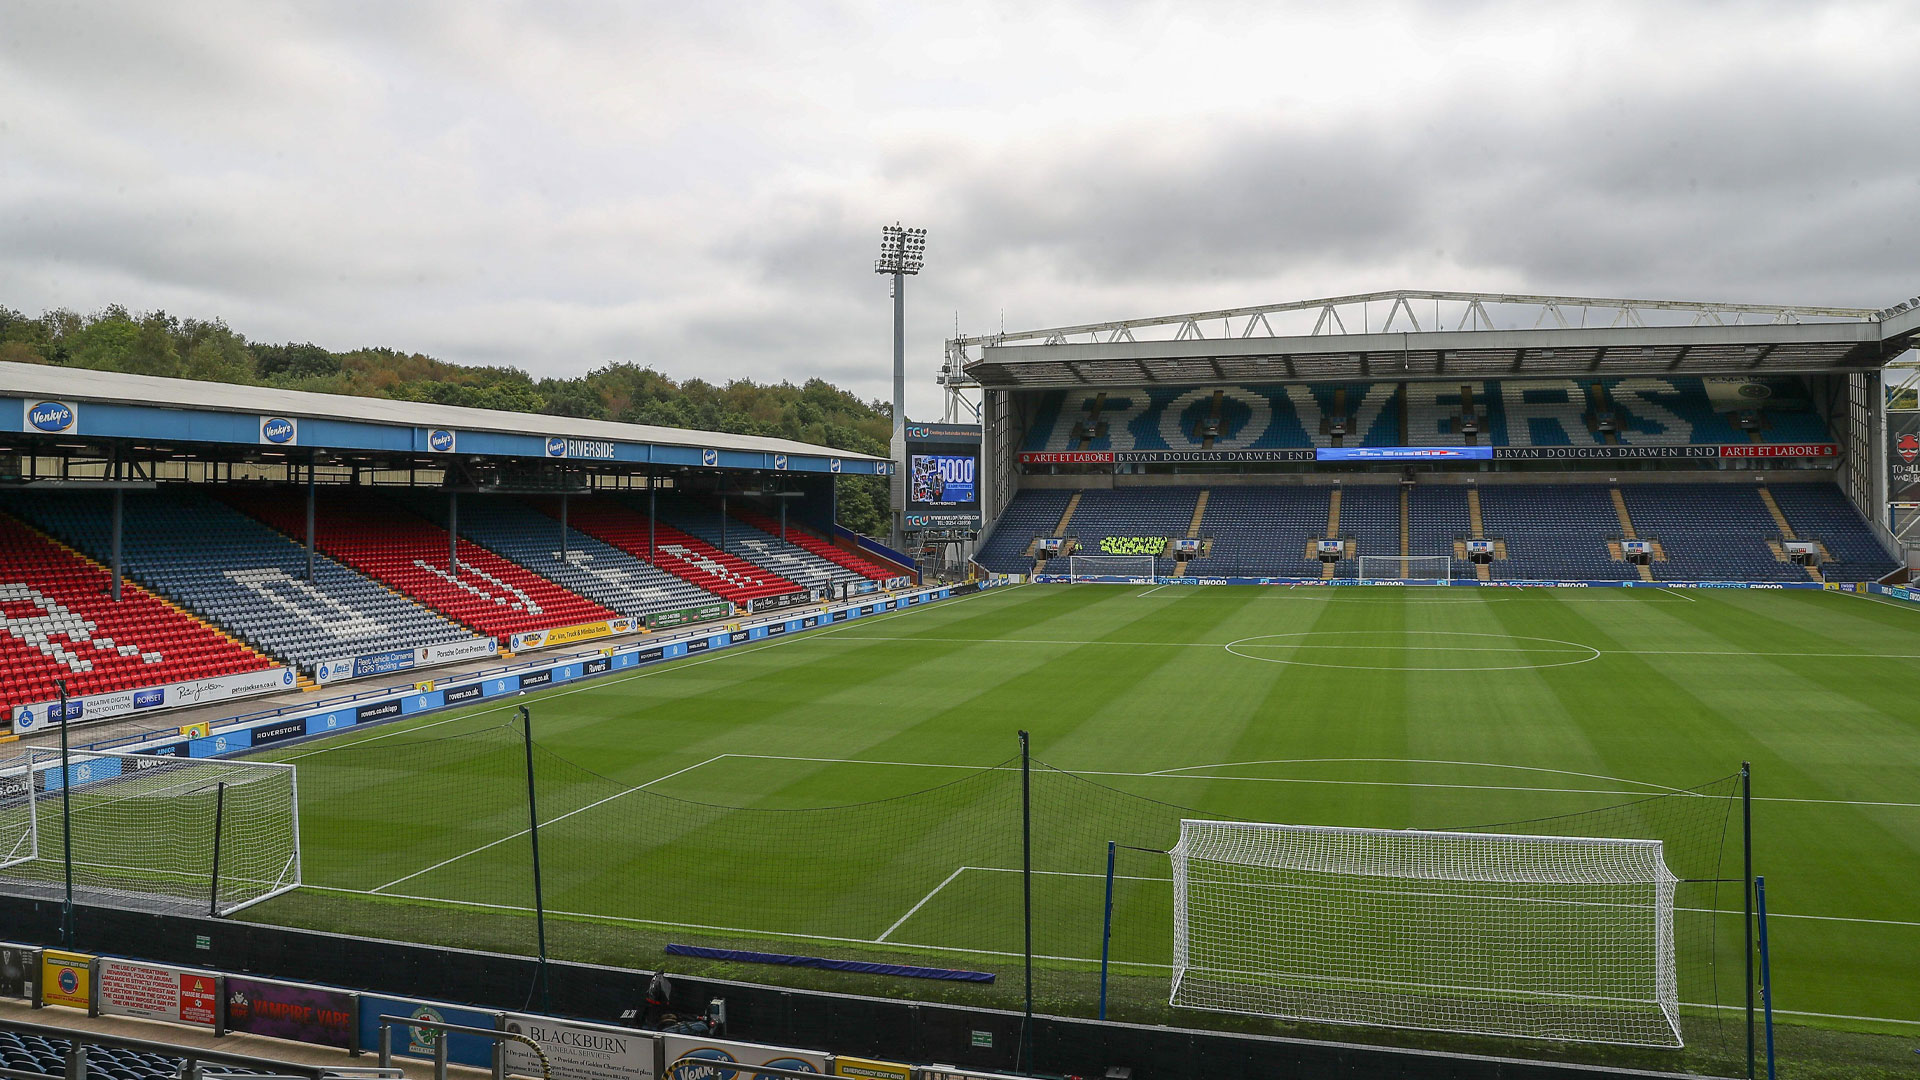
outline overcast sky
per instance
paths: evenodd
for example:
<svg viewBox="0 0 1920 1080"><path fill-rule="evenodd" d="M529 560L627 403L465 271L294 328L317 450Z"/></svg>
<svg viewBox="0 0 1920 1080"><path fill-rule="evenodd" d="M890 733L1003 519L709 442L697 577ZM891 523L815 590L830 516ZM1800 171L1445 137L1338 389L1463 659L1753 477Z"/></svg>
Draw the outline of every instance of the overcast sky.
<svg viewBox="0 0 1920 1080"><path fill-rule="evenodd" d="M933 373L952 329L976 333L1395 288L1500 290L1879 307L1920 292L1920 3L1515 4L888 3L189 2L106 4L9 0L0 12L0 306L93 310L110 303L225 320L253 338L422 350L455 362L515 364L537 374L576 374L611 360L635 360L677 377L835 380L868 398L890 395L887 284L871 272L880 224L897 220L929 229L928 270L908 287L910 413L936 415Z"/></svg>

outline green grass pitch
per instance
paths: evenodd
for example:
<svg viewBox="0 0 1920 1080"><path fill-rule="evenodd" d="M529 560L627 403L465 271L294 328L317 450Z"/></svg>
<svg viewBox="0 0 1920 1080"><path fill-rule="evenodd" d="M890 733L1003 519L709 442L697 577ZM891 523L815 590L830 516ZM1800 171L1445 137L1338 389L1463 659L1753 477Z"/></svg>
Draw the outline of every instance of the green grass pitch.
<svg viewBox="0 0 1920 1080"><path fill-rule="evenodd" d="M1814 591L1024 586L845 625L262 754L298 764L306 888L251 910L245 918L523 952L531 951L523 749L508 722L515 705L533 709L550 939L557 956L1004 1006L1018 1001L1020 934L1016 729L1030 730L1034 758L1079 777L1041 771L1034 788L1041 1007L1084 1014L1098 955L1105 840L1164 848L1183 813L1305 824L1445 828L1574 814L1717 779L1754 762L1756 869L1768 879L1776 993L1786 1044L1816 1058L1866 1066L1894 1052L1851 1032L1920 1038L1920 608ZM1114 1015L1191 1025L1221 1020L1166 1009L1172 904L1165 856L1122 849L1116 898ZM985 988L734 965L665 964L659 946L670 941L991 970L1000 982ZM1698 1005L1741 999L1739 892L1696 890L1691 924L1720 961L1715 974L1683 971L1682 1000ZM1654 1055L1652 1066L1723 1066L1724 1059ZM1740 874L1738 831L1727 834L1725 876ZM1248 1020L1248 1030L1300 1030Z"/></svg>

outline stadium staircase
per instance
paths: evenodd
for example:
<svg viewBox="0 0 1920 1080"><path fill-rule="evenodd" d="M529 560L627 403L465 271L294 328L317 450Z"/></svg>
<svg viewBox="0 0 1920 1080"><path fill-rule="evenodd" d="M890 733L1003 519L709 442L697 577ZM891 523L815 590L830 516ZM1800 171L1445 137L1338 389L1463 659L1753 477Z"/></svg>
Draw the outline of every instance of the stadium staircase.
<svg viewBox="0 0 1920 1080"><path fill-rule="evenodd" d="M1327 524L1324 536L1329 539L1336 538L1339 534L1342 494L1342 489L1336 485L1330 492L1328 502ZM1337 561L1321 560L1319 577L1323 580L1333 580L1338 572ZM1346 556L1351 557L1358 552L1348 552Z"/></svg>
<svg viewBox="0 0 1920 1080"><path fill-rule="evenodd" d="M1623 492L1617 487L1613 487L1608 490L1615 510L1623 539L1630 540L1638 540ZM1632 564L1642 581L1654 581L1650 564ZM1609 550L1612 557L1625 561L1625 553L1620 544L1609 541Z"/></svg>
<svg viewBox="0 0 1920 1080"><path fill-rule="evenodd" d="M1035 547L1044 530L1054 528L1070 498L1067 492L1055 490L1023 490L1015 493L973 559L992 572L1022 574L1035 572Z"/></svg>
<svg viewBox="0 0 1920 1080"><path fill-rule="evenodd" d="M1843 582L1877 581L1899 568L1897 562L1889 556L1858 511L1837 486L1830 483L1778 483L1767 486L1768 496L1785 519L1798 523L1794 528L1796 537L1816 538L1823 552L1822 575L1826 581Z"/></svg>
<svg viewBox="0 0 1920 1080"><path fill-rule="evenodd" d="M790 521L787 526L784 541L865 579L877 582L900 576L900 570L883 567L810 532L806 527ZM779 520L750 507L732 511L735 518L776 539L781 539Z"/></svg>
<svg viewBox="0 0 1920 1080"><path fill-rule="evenodd" d="M643 510L611 499L593 499L571 509L570 524L589 535L738 605L803 592L798 584L737 557L723 553L704 541L656 519L652 525L653 551L649 551L649 519Z"/></svg>
<svg viewBox="0 0 1920 1080"><path fill-rule="evenodd" d="M481 633L498 637L614 618L618 613L574 593L472 542L458 541L457 574L448 565L450 538L446 530L373 493L362 491L322 493L316 517L316 546L331 557ZM304 507L295 500L263 493L231 492L222 496L228 504L291 537L305 534Z"/></svg>
<svg viewBox="0 0 1920 1080"><path fill-rule="evenodd" d="M460 535L571 591L621 615L638 618L715 603L718 597L571 527L566 528L564 554L557 497L524 502L504 497L464 498L458 507ZM422 515L444 527L446 508L442 499L425 499L413 504ZM576 509L581 500L570 501L569 511Z"/></svg>
<svg viewBox="0 0 1920 1080"><path fill-rule="evenodd" d="M1682 483L1633 485L1620 489L1640 535L1657 537L1664 560L1657 558L1651 569L1659 580L1686 580L1805 581L1807 575L1798 567L1779 561L1767 541L1777 541L1778 529L1752 486L1723 484Z"/></svg>
<svg viewBox="0 0 1920 1080"><path fill-rule="evenodd" d="M1202 489L1197 497L1185 539L1193 540L1201 538L1202 533L1201 526L1211 494L1211 489ZM1176 577L1185 575L1191 560L1176 560L1174 571Z"/></svg>
<svg viewBox="0 0 1920 1080"><path fill-rule="evenodd" d="M110 569L15 518L0 515L0 612L6 631L0 638L0 715L10 719L14 706L57 698L56 679L64 680L70 696L86 696L180 681L243 673L274 666L272 661L131 581L123 580L121 601L112 601Z"/></svg>
<svg viewBox="0 0 1920 1080"><path fill-rule="evenodd" d="M1084 492L1074 491L1068 499L1050 536L1054 538L1063 538L1067 536L1067 530L1082 500ZM1043 573L1049 558L1038 552L1036 543L1034 553L1034 573ZM1104 393L1096 403L1094 412L1096 417L1100 406L1100 402L1104 401Z"/></svg>
<svg viewBox="0 0 1920 1080"><path fill-rule="evenodd" d="M1757 493L1780 533L1780 540L1790 542L1799 540L1770 490L1764 486L1760 486ZM1791 555L1781 543L1770 541L1769 546L1779 561L1791 563ZM1809 579L1817 581L1824 580L1818 566L1803 565L1803 569ZM1820 541L1811 541L1815 546L1820 562L1824 563L1828 555Z"/></svg>
<svg viewBox="0 0 1920 1080"><path fill-rule="evenodd" d="M1468 488L1467 497L1469 520L1470 537L1474 539L1486 539L1482 515L1479 488L1474 486ZM1490 581L1492 568L1489 563L1476 563L1474 567L1476 579L1482 581ZM1495 559L1505 559L1504 544L1496 542ZM1467 557L1464 542L1460 546L1459 557L1463 558Z"/></svg>
<svg viewBox="0 0 1920 1080"><path fill-rule="evenodd" d="M471 637L471 631L325 556L315 555L312 581L307 580L306 549L285 536L209 497L181 492L130 492L123 496L122 561L126 575L177 606L259 652L302 667L344 656L441 643ZM111 502L105 494L24 492L6 497L5 508L98 561L111 559Z"/></svg>

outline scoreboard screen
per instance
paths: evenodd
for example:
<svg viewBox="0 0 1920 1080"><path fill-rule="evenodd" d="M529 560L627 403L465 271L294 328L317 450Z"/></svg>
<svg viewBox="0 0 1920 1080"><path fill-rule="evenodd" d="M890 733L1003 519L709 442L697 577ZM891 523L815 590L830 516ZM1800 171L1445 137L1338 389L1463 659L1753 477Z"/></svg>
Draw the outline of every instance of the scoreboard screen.
<svg viewBox="0 0 1920 1080"><path fill-rule="evenodd" d="M979 528L981 512L980 460L981 428L973 425L907 423L907 460L903 463L905 476L905 527L910 531L931 528Z"/></svg>
<svg viewBox="0 0 1920 1080"><path fill-rule="evenodd" d="M978 458L971 456L947 455L913 455L911 463L911 502L933 506L952 506L977 502L975 479Z"/></svg>

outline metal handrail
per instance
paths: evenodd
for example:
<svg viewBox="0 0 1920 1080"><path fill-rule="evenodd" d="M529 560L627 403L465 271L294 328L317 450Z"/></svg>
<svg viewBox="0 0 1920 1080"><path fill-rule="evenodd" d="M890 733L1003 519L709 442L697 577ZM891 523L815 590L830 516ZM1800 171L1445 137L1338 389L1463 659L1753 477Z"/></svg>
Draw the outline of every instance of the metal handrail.
<svg viewBox="0 0 1920 1080"><path fill-rule="evenodd" d="M66 1080L80 1080L85 1074L86 1046L96 1045L185 1060L183 1072L192 1072L200 1062L257 1069L261 1076L283 1075L304 1080L319 1080L342 1073L332 1067L302 1064L274 1059L126 1037L91 1031L0 1019L0 1030L37 1035L42 1038L65 1040L69 1045ZM17 1070L0 1070L0 1076L16 1080L34 1080L45 1075ZM372 1075L397 1078L397 1070L387 1069ZM355 1070L354 1075L370 1075L361 1070Z"/></svg>
<svg viewBox="0 0 1920 1080"><path fill-rule="evenodd" d="M491 1069L494 1080L505 1080L504 1042L519 1042L532 1049L540 1062L543 1080L552 1080L551 1062L538 1042L521 1033L495 1028L482 1028L426 1019L383 1014L378 1017L379 1027L378 1059L382 1068L390 1068L392 1063L392 1035L394 1024L409 1028L425 1028L441 1032L443 1036L434 1040L433 1080L446 1080L448 1067L448 1033L461 1033L490 1039L493 1043Z"/></svg>

